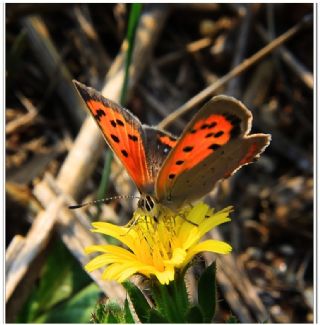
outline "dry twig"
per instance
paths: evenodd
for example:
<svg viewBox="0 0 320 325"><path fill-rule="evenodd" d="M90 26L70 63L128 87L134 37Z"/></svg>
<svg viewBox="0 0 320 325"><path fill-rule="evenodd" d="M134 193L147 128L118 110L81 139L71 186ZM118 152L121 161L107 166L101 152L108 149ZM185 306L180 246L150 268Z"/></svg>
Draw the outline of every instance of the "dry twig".
<svg viewBox="0 0 320 325"><path fill-rule="evenodd" d="M225 75L219 79L214 83L203 90L179 108L173 113L159 123L159 127L164 128L170 124L173 120L182 115L214 93L216 90L224 85L232 79L245 71L250 67L269 54L285 42L287 41L312 22L312 17L307 16L300 22L278 37L271 42L249 58L245 60L240 64Z"/></svg>

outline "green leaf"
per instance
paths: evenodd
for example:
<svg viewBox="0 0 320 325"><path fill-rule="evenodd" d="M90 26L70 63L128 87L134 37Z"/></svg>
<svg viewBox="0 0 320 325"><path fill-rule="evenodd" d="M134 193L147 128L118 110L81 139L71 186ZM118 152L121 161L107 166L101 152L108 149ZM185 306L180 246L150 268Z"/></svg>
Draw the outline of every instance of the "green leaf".
<svg viewBox="0 0 320 325"><path fill-rule="evenodd" d="M174 296L177 308L179 309L181 315L185 315L188 309L190 304L186 285L185 280L185 272L181 272L183 273L177 275L175 281L173 281L174 291Z"/></svg>
<svg viewBox="0 0 320 325"><path fill-rule="evenodd" d="M154 309L151 309L149 317L148 323L170 323L160 312Z"/></svg>
<svg viewBox="0 0 320 325"><path fill-rule="evenodd" d="M204 316L204 321L210 323L213 318L215 314L216 310L216 264L214 261L210 266L205 269L200 278L198 284L198 301Z"/></svg>
<svg viewBox="0 0 320 325"><path fill-rule="evenodd" d="M92 281L79 264L65 247L63 243L59 240L54 242L47 257L47 259L41 271L41 276L39 280L39 284L32 292L17 319L18 322L33 323L35 319L44 314L54 306L59 303L69 298L89 283Z"/></svg>
<svg viewBox="0 0 320 325"><path fill-rule="evenodd" d="M126 281L122 283L122 284L126 290L130 298L136 313L139 319L142 323L144 323L148 322L148 316L150 312L151 308L145 297L139 288L129 281Z"/></svg>
<svg viewBox="0 0 320 325"><path fill-rule="evenodd" d="M126 297L124 307L125 319L125 323L135 323L134 319L131 312L129 305L129 302L127 298Z"/></svg>
<svg viewBox="0 0 320 325"><path fill-rule="evenodd" d="M71 295L72 291L72 279L71 264L72 262L68 253L60 242L55 245L55 246L48 257L45 265L42 271L39 288L37 293L37 297L41 302L41 309L46 310L50 308L57 303L67 298Z"/></svg>
<svg viewBox="0 0 320 325"><path fill-rule="evenodd" d="M188 310L188 311L186 315L186 322L189 323L205 323L203 314L200 307L197 305L193 306Z"/></svg>
<svg viewBox="0 0 320 325"><path fill-rule="evenodd" d="M86 287L77 294L71 299L65 303L61 305L55 307L43 315L39 317L34 321L37 323L88 323L91 317L93 307L96 303L101 291L94 282Z"/></svg>
<svg viewBox="0 0 320 325"><path fill-rule="evenodd" d="M137 3L133 3L131 6L130 10L130 14L128 23L127 34L126 38L128 42L128 49L126 54L125 69L125 75L121 94L121 98L120 102L123 106L126 102L126 101L129 79L129 70L131 62L134 47L136 28L137 28L142 8L142 4Z"/></svg>

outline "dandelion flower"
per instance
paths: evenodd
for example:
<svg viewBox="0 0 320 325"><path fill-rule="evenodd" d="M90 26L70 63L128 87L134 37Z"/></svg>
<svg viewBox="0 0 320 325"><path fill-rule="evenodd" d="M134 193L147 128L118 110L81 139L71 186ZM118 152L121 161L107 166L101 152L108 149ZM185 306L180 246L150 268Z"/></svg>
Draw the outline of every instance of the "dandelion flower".
<svg viewBox="0 0 320 325"><path fill-rule="evenodd" d="M216 212L201 201L192 207L185 207L175 214L164 207L159 207L160 214L157 219L147 216L139 209L134 213L133 219L128 226L119 226L103 222L94 222L92 231L111 236L123 243L126 248L113 245L93 245L86 248L86 253L102 253L91 260L84 268L89 272L105 266L102 279L115 280L121 283L134 274L141 274L149 278L155 276L162 285L167 284L174 279L176 271L185 267L196 254L204 251L225 254L229 253L232 249L230 245L222 241L212 239L201 241L204 235L213 228L223 223L230 221L229 215L233 207L228 207L220 211Z"/></svg>

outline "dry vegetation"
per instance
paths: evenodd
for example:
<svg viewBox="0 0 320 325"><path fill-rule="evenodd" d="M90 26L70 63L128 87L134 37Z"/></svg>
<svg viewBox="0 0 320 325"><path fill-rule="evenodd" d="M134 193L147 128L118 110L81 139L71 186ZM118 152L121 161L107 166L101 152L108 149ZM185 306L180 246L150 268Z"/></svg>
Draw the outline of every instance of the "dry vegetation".
<svg viewBox="0 0 320 325"><path fill-rule="evenodd" d="M145 123L155 125L205 88L214 85L209 95L226 93L243 101L254 112L253 131L272 134L272 143L258 162L244 168L230 179L221 183L207 199L218 208L231 204L236 207L232 223L222 227L222 232L211 235L224 237L234 248L233 255L218 259L218 274L220 306L216 321L224 322L232 312L240 321L313 322L313 27L313 4L240 5L232 4L181 4L145 6L138 30L127 106ZM72 212L65 208L68 204L95 199L103 168L103 152L107 151L98 129L86 116L83 104L72 84L73 78L101 90L105 96L118 101L124 68L122 43L125 37L130 6L122 4L69 5L57 4L6 4L6 247L7 321L30 321L54 308L59 308L90 282L83 274L79 285L71 288L70 294L56 299L47 309L43 307L34 318L26 318L29 302L42 292L50 293L50 287L39 292L45 272L49 267L73 259L68 251L82 264L88 262L82 247L103 240L89 232L90 222L97 214L96 206ZM120 166L113 162L106 195L133 194L135 190ZM101 218L125 225L135 203L121 200L102 207ZM178 135L189 118L209 96L196 100L188 112L168 126L169 130ZM112 283L102 283L100 272L91 275L102 291L110 297L123 297L122 288ZM236 73L243 60L255 54L267 44L273 45L267 55ZM282 45L271 41L294 26L295 30ZM51 279L56 291L63 282L58 271L57 280ZM58 244L66 258L61 261L54 252ZM67 272L80 272L81 266L76 263ZM191 294L193 278L189 273ZM49 317L41 321L58 321ZM83 321L74 317L73 322Z"/></svg>

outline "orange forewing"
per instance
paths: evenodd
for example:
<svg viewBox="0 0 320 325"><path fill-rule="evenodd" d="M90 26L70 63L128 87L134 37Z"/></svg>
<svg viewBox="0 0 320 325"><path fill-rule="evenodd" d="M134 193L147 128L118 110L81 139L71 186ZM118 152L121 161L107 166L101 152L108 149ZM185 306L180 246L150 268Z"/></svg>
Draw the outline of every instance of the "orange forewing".
<svg viewBox="0 0 320 325"><path fill-rule="evenodd" d="M91 88L86 87L80 83L75 81L75 84L82 97L86 103L92 115L102 131L107 142L116 155L122 162L129 174L140 190L143 190L144 186L150 183L151 181L147 166L147 160L144 148L143 130L139 120L133 116L130 112L111 101L104 98L98 92Z"/></svg>
<svg viewBox="0 0 320 325"><path fill-rule="evenodd" d="M200 109L188 125L179 139L176 145L164 163L160 171L157 179L156 188L157 197L160 201L170 197L170 194L180 176L186 172L192 170L202 162L213 155L220 150L233 139L241 137L250 131L252 115L240 102L230 97L224 96L217 96ZM223 173L220 178L223 178Z"/></svg>
<svg viewBox="0 0 320 325"><path fill-rule="evenodd" d="M176 144L174 152L170 158L170 163L167 163L162 169L161 174L174 175L180 174L185 170L189 170L215 151L219 147L225 144L229 141L231 132L233 128L232 124L223 116L215 114L204 119L197 121L189 132L184 135Z"/></svg>
<svg viewBox="0 0 320 325"><path fill-rule="evenodd" d="M165 162L161 170L157 179L157 188L159 197L162 197L164 192L169 192L176 177L185 171L193 168L224 145L228 143L231 137L233 131L238 126L233 126L232 123L224 116L216 113L202 119L196 120L192 126L188 128L186 132L182 135L171 154Z"/></svg>

